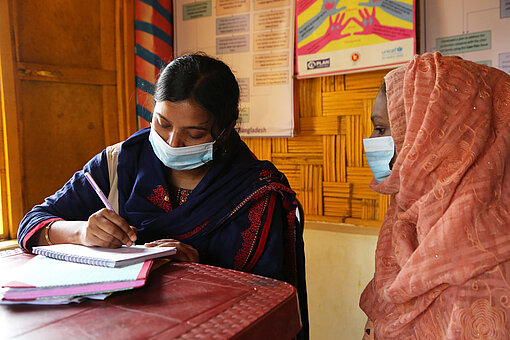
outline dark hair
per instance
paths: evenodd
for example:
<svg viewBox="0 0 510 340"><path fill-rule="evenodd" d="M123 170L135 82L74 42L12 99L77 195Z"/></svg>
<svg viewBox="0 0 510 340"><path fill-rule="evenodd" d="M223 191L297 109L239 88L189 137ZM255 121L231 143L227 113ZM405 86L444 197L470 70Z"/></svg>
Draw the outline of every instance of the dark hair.
<svg viewBox="0 0 510 340"><path fill-rule="evenodd" d="M213 115L214 126L219 128L220 133L231 126L233 122L237 121L239 114L239 86L235 77L231 70L226 64L203 53L194 53L177 58L170 62L162 71L157 82L154 97L154 101L167 101L176 102L186 100L191 100Z"/></svg>

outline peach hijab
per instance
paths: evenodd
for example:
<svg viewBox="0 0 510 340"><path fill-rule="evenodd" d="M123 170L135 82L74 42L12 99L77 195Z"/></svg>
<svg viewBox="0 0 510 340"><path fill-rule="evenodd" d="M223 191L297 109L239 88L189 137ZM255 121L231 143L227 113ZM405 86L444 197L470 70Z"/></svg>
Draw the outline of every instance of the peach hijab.
<svg viewBox="0 0 510 340"><path fill-rule="evenodd" d="M360 306L374 323L376 339L510 339L510 76L502 71L454 57L443 56L437 53L418 55L408 64L392 71L385 77L390 123L397 154L391 176L379 184L372 182L371 187L378 192L392 195L390 205L381 229L376 252L376 265L374 277L361 296Z"/></svg>

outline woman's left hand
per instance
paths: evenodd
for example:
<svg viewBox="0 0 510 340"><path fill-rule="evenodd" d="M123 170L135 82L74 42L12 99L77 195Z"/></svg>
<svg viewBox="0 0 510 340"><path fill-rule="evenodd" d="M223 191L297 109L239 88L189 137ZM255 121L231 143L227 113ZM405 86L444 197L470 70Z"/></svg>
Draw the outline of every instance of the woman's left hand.
<svg viewBox="0 0 510 340"><path fill-rule="evenodd" d="M179 261L192 262L199 262L199 254L197 250L191 246L183 243L177 240L171 239L161 239L159 240L153 241L145 244L146 247L177 247L177 252L173 255L169 258Z"/></svg>

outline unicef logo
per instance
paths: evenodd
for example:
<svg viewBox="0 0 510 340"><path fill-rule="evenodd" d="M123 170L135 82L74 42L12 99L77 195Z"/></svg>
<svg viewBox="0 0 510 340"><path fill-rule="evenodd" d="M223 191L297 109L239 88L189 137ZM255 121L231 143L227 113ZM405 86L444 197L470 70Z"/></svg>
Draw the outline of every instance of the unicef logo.
<svg viewBox="0 0 510 340"><path fill-rule="evenodd" d="M400 52L402 52L403 48L401 47L397 47L397 51Z"/></svg>

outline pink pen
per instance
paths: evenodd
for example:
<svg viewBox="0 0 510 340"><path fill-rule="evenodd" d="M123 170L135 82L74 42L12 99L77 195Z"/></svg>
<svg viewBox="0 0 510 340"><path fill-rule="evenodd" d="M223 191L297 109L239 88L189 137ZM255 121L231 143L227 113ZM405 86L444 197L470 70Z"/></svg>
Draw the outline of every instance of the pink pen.
<svg viewBox="0 0 510 340"><path fill-rule="evenodd" d="M84 174L86 178L93 188L96 193L99 197L105 206L110 210L115 212L115 211L106 197L97 184L92 177L88 172L85 172ZM135 241L134 243L133 241L131 245L135 245Z"/></svg>
<svg viewBox="0 0 510 340"><path fill-rule="evenodd" d="M105 206L110 210L115 211L106 197L94 180L91 175L87 172L84 173L84 174L86 178L93 188L96 193L99 197Z"/></svg>

